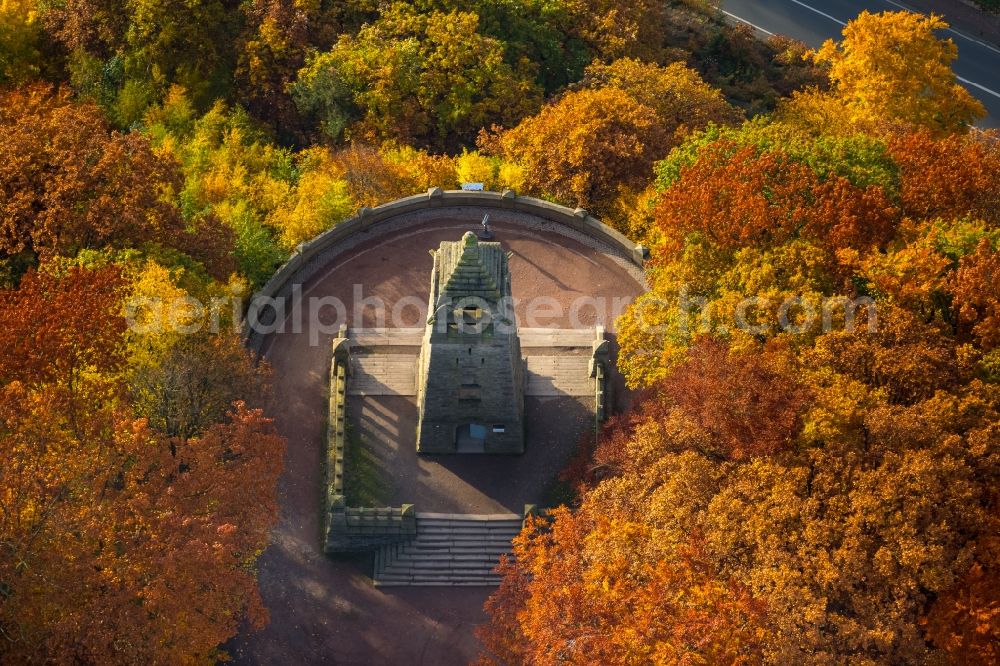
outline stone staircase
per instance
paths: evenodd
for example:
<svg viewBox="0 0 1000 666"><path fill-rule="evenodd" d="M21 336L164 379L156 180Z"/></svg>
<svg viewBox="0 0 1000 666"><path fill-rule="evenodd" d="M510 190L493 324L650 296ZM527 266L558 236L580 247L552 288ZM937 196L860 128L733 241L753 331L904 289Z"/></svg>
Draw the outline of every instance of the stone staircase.
<svg viewBox="0 0 1000 666"><path fill-rule="evenodd" d="M483 515L427 513L418 512L416 516L417 534L411 541L381 547L376 552L373 580L376 586L497 586L501 578L492 570L499 562L501 554L510 553L512 539L521 531L522 517L516 514Z"/></svg>

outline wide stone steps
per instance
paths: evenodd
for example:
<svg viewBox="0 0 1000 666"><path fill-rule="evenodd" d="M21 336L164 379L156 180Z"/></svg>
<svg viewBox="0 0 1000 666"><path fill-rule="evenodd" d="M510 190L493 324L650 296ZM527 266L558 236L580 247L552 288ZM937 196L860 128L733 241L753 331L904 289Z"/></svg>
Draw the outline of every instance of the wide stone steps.
<svg viewBox="0 0 1000 666"><path fill-rule="evenodd" d="M376 553L373 579L376 586L496 586L501 579L493 570L499 562L501 555L510 553L512 540L521 530L522 518L514 514L487 515L416 513L417 535L413 540L380 548Z"/></svg>

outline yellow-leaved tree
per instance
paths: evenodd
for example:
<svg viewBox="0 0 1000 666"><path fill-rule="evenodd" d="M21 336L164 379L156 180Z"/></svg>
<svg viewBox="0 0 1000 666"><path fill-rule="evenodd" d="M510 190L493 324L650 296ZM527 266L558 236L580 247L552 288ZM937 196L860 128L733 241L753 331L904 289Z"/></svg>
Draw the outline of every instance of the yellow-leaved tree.
<svg viewBox="0 0 1000 666"><path fill-rule="evenodd" d="M784 116L798 119L825 131L836 131L848 128L869 130L899 124L929 128L939 135L963 131L977 119L985 116L985 108L957 80L951 66L959 53L953 40L936 37L935 32L949 26L940 16L900 12L872 13L865 11L845 26L840 43L829 40L818 50L808 55L818 64L828 64L831 87L828 93L811 90L794 95L781 111Z"/></svg>
<svg viewBox="0 0 1000 666"><path fill-rule="evenodd" d="M0 84L9 83L23 83L39 73L38 63L40 56L38 48L41 35L41 28L38 18L37 3L33 0L0 0Z"/></svg>
<svg viewBox="0 0 1000 666"><path fill-rule="evenodd" d="M481 141L490 152L522 167L525 174L525 185L529 193L547 196L566 204L600 209L600 203L611 200L622 186L640 188L652 179L652 164L668 152L672 143L655 110L639 102L620 88L609 87L571 92L543 108L541 112L496 137L481 137Z"/></svg>

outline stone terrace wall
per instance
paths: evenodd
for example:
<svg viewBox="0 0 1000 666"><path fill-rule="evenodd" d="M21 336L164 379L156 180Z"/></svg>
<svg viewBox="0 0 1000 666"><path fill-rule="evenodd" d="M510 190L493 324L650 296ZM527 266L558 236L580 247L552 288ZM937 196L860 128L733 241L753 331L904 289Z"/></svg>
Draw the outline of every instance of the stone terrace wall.
<svg viewBox="0 0 1000 666"><path fill-rule="evenodd" d="M293 255L252 298L244 322L244 338L249 348L259 351L264 337L252 330L248 322L253 321L267 325L273 322L275 315L267 300L288 295L298 274L314 259L326 250L356 234L404 215L429 209L462 206L503 209L529 214L545 220L564 225L619 250L635 264L641 267L645 258L646 248L634 244L622 234L601 222L582 209L574 210L560 205L530 197L520 196L509 190L501 192L444 191L439 188L431 188L427 193L396 200L373 209L362 208L356 216L342 222L310 241L299 246Z"/></svg>
<svg viewBox="0 0 1000 666"><path fill-rule="evenodd" d="M329 380L329 417L327 437L326 465L327 481L327 510L344 500L344 465L346 446L346 401L347 379L350 368L349 342L343 333L334 341Z"/></svg>
<svg viewBox="0 0 1000 666"><path fill-rule="evenodd" d="M325 498L323 510L323 546L326 553L349 552L360 552L411 539L416 535L416 516L412 505L406 504L400 507L349 507L344 494L346 439L346 398L348 378L350 374L350 345L344 328L333 344L329 388L329 415L325 467Z"/></svg>

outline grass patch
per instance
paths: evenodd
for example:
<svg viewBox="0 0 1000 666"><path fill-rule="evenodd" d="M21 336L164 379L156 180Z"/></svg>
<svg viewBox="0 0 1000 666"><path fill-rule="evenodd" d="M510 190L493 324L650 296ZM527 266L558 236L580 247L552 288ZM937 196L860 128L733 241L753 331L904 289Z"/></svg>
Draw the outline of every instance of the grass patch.
<svg viewBox="0 0 1000 666"><path fill-rule="evenodd" d="M387 506L393 490L391 479L384 474L384 468L377 454L364 437L349 424L346 427L344 489L347 505L354 507L366 507Z"/></svg>

